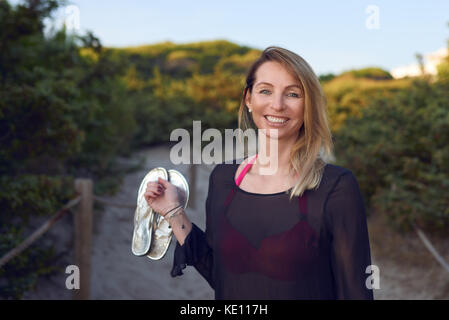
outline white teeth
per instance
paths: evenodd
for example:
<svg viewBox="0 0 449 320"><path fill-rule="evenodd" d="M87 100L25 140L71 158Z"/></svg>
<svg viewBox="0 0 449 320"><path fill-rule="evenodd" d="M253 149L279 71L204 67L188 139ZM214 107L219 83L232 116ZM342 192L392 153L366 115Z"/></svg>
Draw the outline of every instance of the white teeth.
<svg viewBox="0 0 449 320"><path fill-rule="evenodd" d="M266 117L270 122L283 123L287 121L286 119L277 118L270 116L266 116Z"/></svg>

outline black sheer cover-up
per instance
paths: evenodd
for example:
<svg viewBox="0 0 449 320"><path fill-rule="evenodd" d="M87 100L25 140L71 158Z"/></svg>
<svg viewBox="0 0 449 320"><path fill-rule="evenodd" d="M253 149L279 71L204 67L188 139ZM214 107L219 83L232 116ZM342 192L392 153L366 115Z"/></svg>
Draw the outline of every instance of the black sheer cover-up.
<svg viewBox="0 0 449 320"><path fill-rule="evenodd" d="M365 270L371 263L370 249L365 209L357 180L350 170L331 164L326 164L320 186L315 190L307 190L303 195L289 200L289 193L260 194L248 192L240 188L233 179L240 163L235 160L231 164L217 164L209 177L209 187L206 202L206 228L205 233L194 223L182 246L176 241L171 277L181 276L185 266L193 266L206 280L214 290L216 300L249 299L257 300L336 299L373 299L373 290L366 287L366 280L369 275Z"/></svg>

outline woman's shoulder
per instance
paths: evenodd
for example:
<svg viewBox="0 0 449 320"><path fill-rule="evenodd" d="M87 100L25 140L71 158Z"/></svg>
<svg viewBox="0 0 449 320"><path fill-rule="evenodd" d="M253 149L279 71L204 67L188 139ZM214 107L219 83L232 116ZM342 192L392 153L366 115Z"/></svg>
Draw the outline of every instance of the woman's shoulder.
<svg viewBox="0 0 449 320"><path fill-rule="evenodd" d="M320 183L318 188L316 189L319 193L328 194L334 189L343 176L354 176L351 170L342 166L330 163L325 163Z"/></svg>
<svg viewBox="0 0 449 320"><path fill-rule="evenodd" d="M322 180L326 186L327 191L333 191L337 189L346 191L355 190L359 188L358 183L356 177L353 172L349 169L344 167L333 164L327 163L324 170Z"/></svg>
<svg viewBox="0 0 449 320"><path fill-rule="evenodd" d="M342 166L337 165L330 163L326 163L324 169L323 176L325 176L328 178L333 178L341 176L347 174L352 174L352 171L349 169Z"/></svg>
<svg viewBox="0 0 449 320"><path fill-rule="evenodd" d="M221 182L222 183L229 182L233 182L234 175L238 167L243 160L241 159L234 159L231 161L220 163L215 165L211 172L210 177L211 181Z"/></svg>

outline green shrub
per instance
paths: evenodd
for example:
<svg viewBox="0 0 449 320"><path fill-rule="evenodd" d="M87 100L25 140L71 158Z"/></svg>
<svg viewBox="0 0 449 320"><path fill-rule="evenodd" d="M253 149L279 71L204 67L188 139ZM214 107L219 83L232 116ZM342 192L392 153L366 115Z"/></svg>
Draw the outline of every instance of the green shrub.
<svg viewBox="0 0 449 320"><path fill-rule="evenodd" d="M357 78L364 78L376 80L389 80L393 79L392 75L387 71L380 68L374 67L370 67L366 68L358 69L354 70L350 70L342 73L342 75L350 74Z"/></svg>
<svg viewBox="0 0 449 320"><path fill-rule="evenodd" d="M336 145L336 157L339 163L353 170L361 186L367 206L372 206L378 211L388 216L393 226L397 229L403 231L409 230L413 222L427 229L437 231L447 231L449 224L449 197L447 192L449 185L449 115L449 84L437 83L432 84L424 80L415 80L409 88L403 90L391 98L380 98L372 102L363 110L361 118L349 117L340 131L335 135Z"/></svg>
<svg viewBox="0 0 449 320"><path fill-rule="evenodd" d="M4 175L0 177L0 207L2 211L0 218L0 257L2 257L9 251L20 244L31 232L29 225L35 217L44 216L49 216L61 209L62 204L75 197L73 189L73 180L68 177L49 177L45 175L33 175L27 174L13 177ZM58 259L58 254L51 245L46 244L40 239L0 268L0 297L4 299L19 299L25 291L33 288L38 278L60 270L57 265Z"/></svg>
<svg viewBox="0 0 449 320"><path fill-rule="evenodd" d="M50 216L62 207L67 200L74 197L73 177L85 177L94 179L95 193L110 191L118 186L120 175L112 170L114 161L118 154L128 152L135 129L134 109L128 97L126 85L122 79L125 69L118 58L101 48L101 42L91 34L80 36L68 36L63 28L45 36L43 22L59 5L60 1L40 0L12 6L6 1L0 1L0 137L2 145L0 149L0 235L0 257L12 249L33 231L28 225L38 216ZM0 269L0 297L5 298L18 298L35 284L37 277L54 272L57 255L51 245L38 241Z"/></svg>

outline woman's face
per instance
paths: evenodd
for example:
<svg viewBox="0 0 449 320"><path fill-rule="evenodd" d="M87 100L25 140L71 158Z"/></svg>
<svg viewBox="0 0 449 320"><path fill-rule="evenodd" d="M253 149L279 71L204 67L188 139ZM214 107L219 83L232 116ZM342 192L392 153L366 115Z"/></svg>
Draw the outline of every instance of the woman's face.
<svg viewBox="0 0 449 320"><path fill-rule="evenodd" d="M258 129L267 129L265 135L270 136L269 129L278 129L278 139L287 139L292 137L296 138L304 120L304 98L301 91L299 82L280 64L276 62L266 61L257 69L255 82L252 89L252 94L248 91L245 102L248 107L252 112L253 120Z"/></svg>

